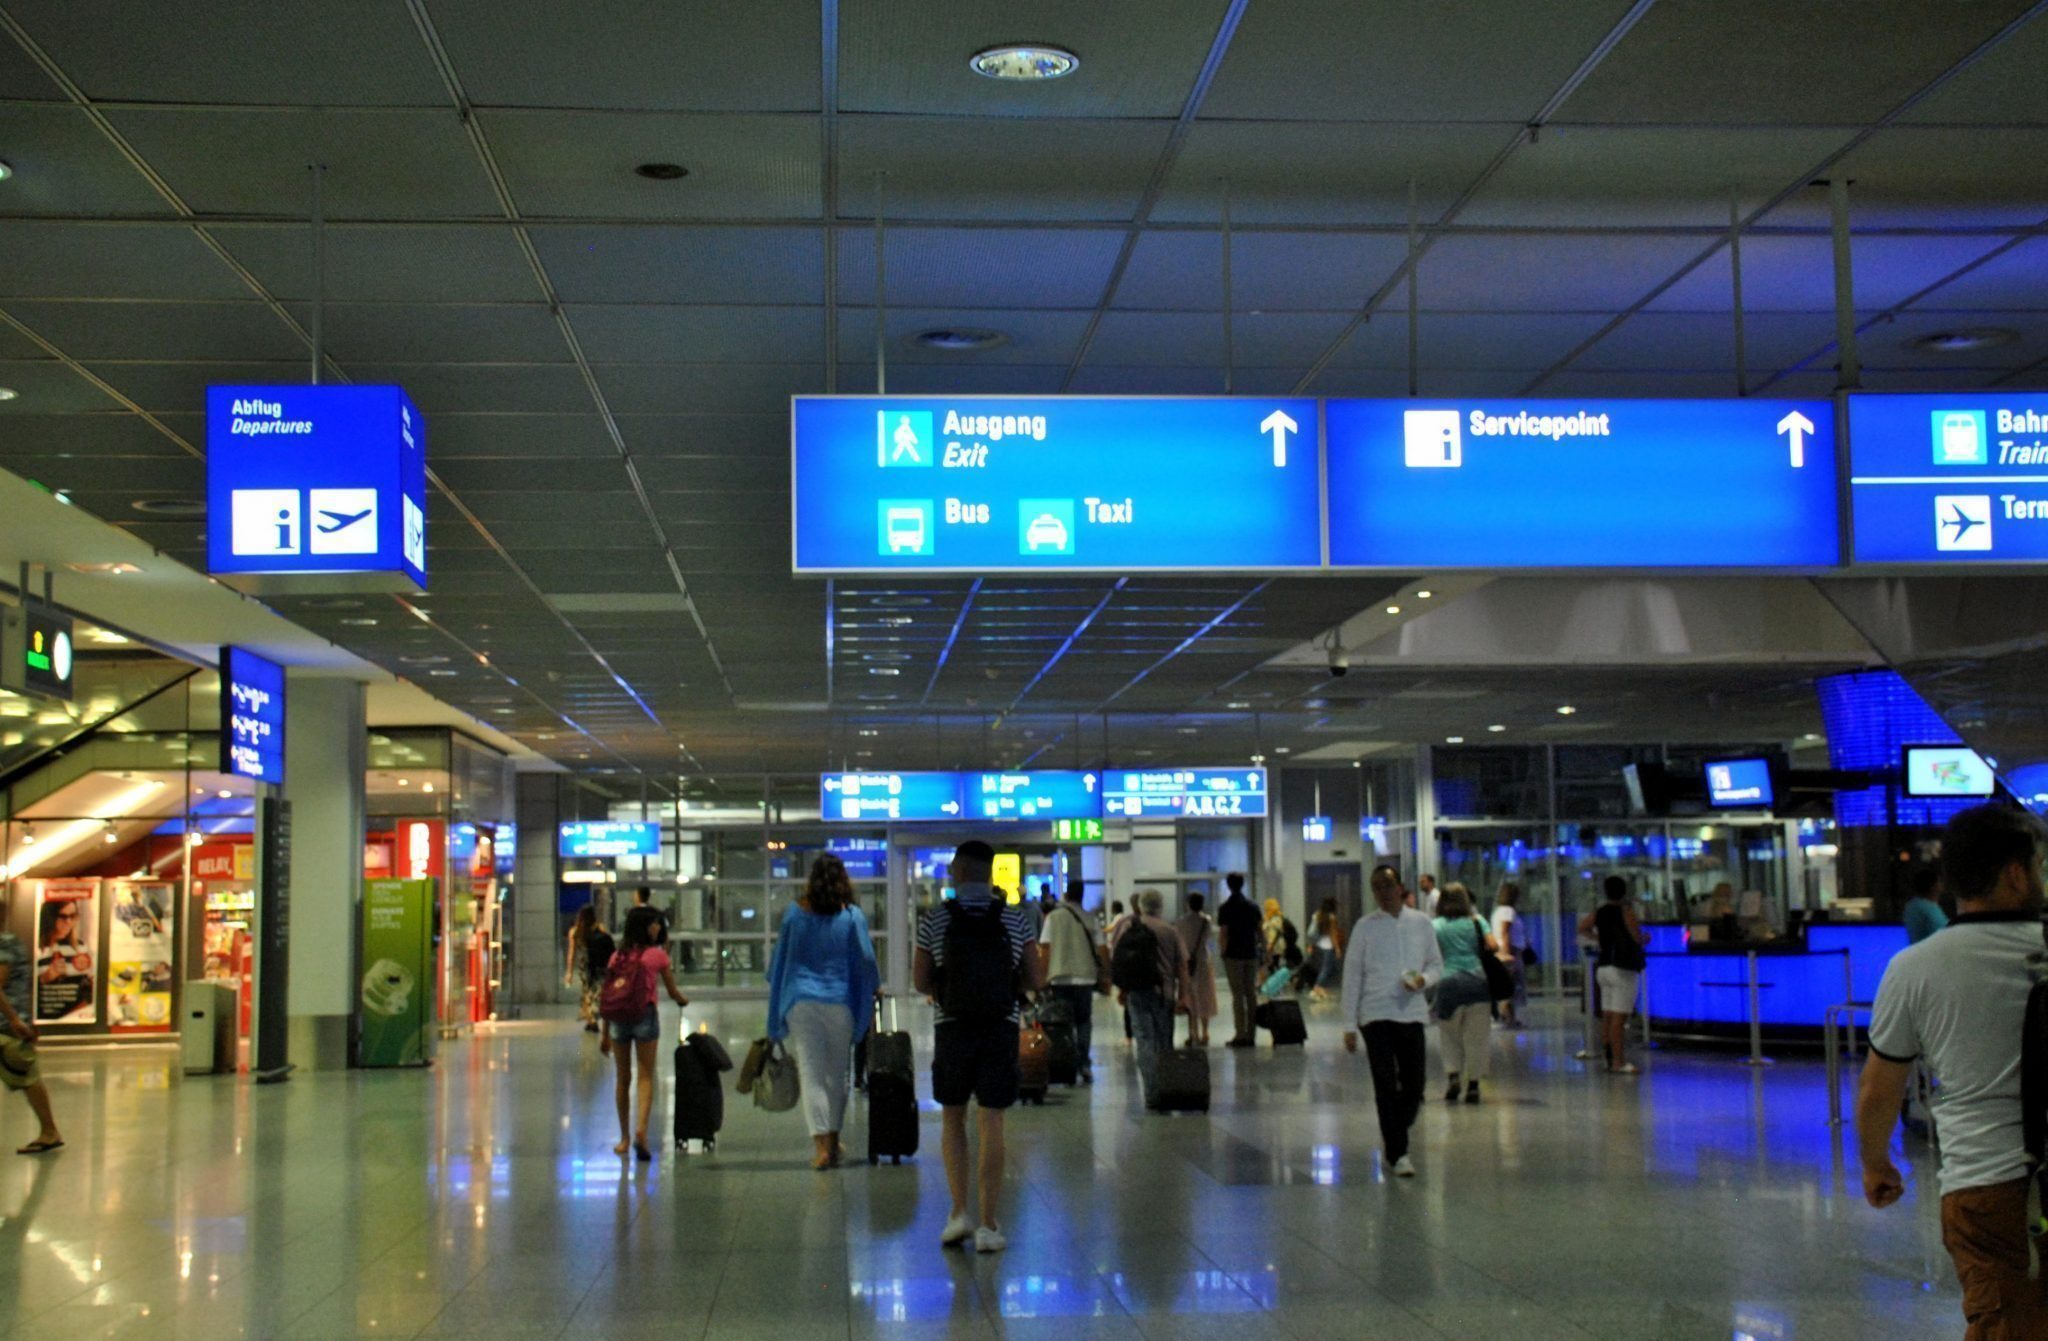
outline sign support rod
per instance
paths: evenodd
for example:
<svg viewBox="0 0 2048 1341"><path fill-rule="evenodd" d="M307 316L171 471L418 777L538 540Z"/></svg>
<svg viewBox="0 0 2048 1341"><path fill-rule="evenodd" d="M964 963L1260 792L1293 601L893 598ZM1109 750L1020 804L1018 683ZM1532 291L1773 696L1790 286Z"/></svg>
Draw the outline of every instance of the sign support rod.
<svg viewBox="0 0 2048 1341"><path fill-rule="evenodd" d="M1731 186L1729 249L1730 256L1735 375L1735 393L1737 397L1746 396L1746 339L1741 252L1741 231L1739 198L1736 189Z"/></svg>
<svg viewBox="0 0 2048 1341"><path fill-rule="evenodd" d="M1407 275L1406 279L1408 319L1407 347L1407 395L1412 398L1419 394L1419 280L1418 219L1418 188L1416 179L1411 177L1409 184L1407 222Z"/></svg>
<svg viewBox="0 0 2048 1341"><path fill-rule="evenodd" d="M1849 219L1848 179L1837 174L1828 181L1833 244L1834 281L1838 358L1838 389L1851 390L1860 387L1860 363L1857 345Z"/></svg>
<svg viewBox="0 0 2048 1341"><path fill-rule="evenodd" d="M886 395L886 263L885 250L884 187L885 173L878 171L875 175L875 234L876 390L878 395Z"/></svg>
<svg viewBox="0 0 2048 1341"><path fill-rule="evenodd" d="M1234 327L1232 265L1232 227L1230 183L1228 177L1221 179L1221 269L1223 316L1224 362L1223 390L1226 395L1232 394L1234 387Z"/></svg>
<svg viewBox="0 0 2048 1341"><path fill-rule="evenodd" d="M321 385L324 342L324 274L325 268L323 184L325 165L317 162L308 165L310 177L310 225L312 252L312 304L309 327L309 340L311 351L311 385Z"/></svg>

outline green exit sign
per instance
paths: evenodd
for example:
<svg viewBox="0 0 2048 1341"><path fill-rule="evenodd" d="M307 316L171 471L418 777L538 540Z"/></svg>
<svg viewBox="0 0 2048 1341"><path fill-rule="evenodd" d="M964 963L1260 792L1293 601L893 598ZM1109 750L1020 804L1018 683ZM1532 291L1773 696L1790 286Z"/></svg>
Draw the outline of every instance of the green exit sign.
<svg viewBox="0 0 2048 1341"><path fill-rule="evenodd" d="M1103 821L1096 819L1062 819L1054 821L1055 839L1062 842L1100 842L1103 837Z"/></svg>

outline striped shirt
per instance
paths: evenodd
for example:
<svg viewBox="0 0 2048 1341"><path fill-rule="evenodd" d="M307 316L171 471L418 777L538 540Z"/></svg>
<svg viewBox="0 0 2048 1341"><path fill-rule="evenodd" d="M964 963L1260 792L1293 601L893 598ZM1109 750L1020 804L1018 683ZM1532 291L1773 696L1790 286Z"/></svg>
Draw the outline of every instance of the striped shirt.
<svg viewBox="0 0 2048 1341"><path fill-rule="evenodd" d="M994 898L991 886L963 884L958 888L955 901L942 903L926 912L918 927L916 947L931 954L935 968L943 968L945 959L945 937L956 907L963 906L978 912ZM1002 915L1012 952L1011 962L1013 971L1024 962L1024 955L1032 953L1035 939L1029 916L1021 907L1004 905ZM1008 1018L1012 1023L1021 1021L1021 1006L1013 1002ZM944 1023L949 1019L941 1007L936 1013L935 1022Z"/></svg>

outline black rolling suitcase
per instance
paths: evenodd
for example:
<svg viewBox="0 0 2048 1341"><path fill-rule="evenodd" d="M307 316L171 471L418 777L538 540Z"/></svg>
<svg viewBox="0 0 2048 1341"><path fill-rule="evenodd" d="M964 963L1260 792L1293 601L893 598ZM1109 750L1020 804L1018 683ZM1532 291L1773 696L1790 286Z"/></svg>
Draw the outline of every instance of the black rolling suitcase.
<svg viewBox="0 0 2048 1341"><path fill-rule="evenodd" d="M1187 1047L1164 1051L1157 1060L1157 1080L1154 1097L1154 1107L1161 1111L1207 1112L1210 1105L1210 1071L1207 1051L1203 1048Z"/></svg>
<svg viewBox="0 0 2048 1341"><path fill-rule="evenodd" d="M920 1143L913 1053L908 1032L880 1030L881 1007L877 1002L875 1028L870 1034L867 1095L868 1101L868 1160L873 1165L886 1156L899 1165L903 1157L916 1155Z"/></svg>
<svg viewBox="0 0 2048 1341"><path fill-rule="evenodd" d="M723 1123L724 1097L721 1074L733 1068L730 1056L716 1037L707 1033L687 1034L674 1052L676 1087L674 1121L674 1140L679 1149L691 1141L701 1141L707 1152L714 1148Z"/></svg>
<svg viewBox="0 0 2048 1341"><path fill-rule="evenodd" d="M1271 1032L1273 1046L1304 1045L1307 1037L1305 1022L1298 1002L1288 998L1275 998L1260 1003L1255 1010L1255 1026Z"/></svg>
<svg viewBox="0 0 2048 1341"><path fill-rule="evenodd" d="M1077 1030L1070 1010L1064 1002L1054 999L1046 999L1037 1006L1036 1017L1048 1040L1048 1080L1053 1085L1073 1086L1078 1084L1081 1070Z"/></svg>

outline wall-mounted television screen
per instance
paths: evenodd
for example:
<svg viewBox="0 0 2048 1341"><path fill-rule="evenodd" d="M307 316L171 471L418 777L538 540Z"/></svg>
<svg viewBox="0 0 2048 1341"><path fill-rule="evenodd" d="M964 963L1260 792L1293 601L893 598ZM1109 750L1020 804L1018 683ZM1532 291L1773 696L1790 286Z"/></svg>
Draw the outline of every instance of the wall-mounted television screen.
<svg viewBox="0 0 2048 1341"><path fill-rule="evenodd" d="M1947 798L1990 797L1995 790L1995 774L1990 764L1974 750L1960 745L1908 746L1903 748L1904 790L1907 796Z"/></svg>
<svg viewBox="0 0 2048 1341"><path fill-rule="evenodd" d="M1708 802L1712 807L1727 809L1767 809L1775 803L1771 761L1766 758L1740 758L1707 762L1704 769Z"/></svg>

